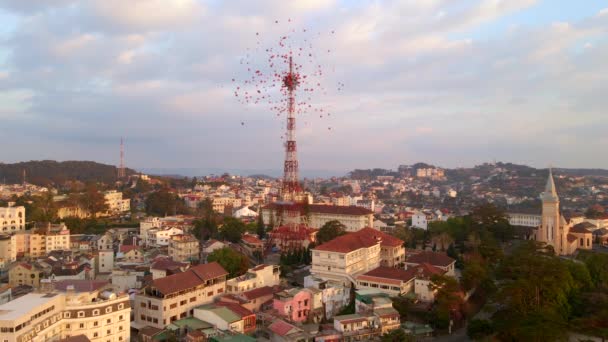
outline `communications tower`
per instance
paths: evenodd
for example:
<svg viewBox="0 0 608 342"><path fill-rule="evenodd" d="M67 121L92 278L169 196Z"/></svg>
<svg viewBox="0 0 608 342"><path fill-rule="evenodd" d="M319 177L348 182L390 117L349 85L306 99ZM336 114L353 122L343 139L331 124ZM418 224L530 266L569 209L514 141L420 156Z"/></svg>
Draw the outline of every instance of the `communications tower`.
<svg viewBox="0 0 608 342"><path fill-rule="evenodd" d="M288 100L287 130L286 137L285 150L284 173L281 198L285 201L296 201L300 200L302 190L299 181L299 168L297 156L296 138L295 97L295 91L300 82L300 77L298 73L294 71L293 62L291 55L289 58L289 72L283 78L283 85L287 90Z"/></svg>
<svg viewBox="0 0 608 342"><path fill-rule="evenodd" d="M117 171L118 172L117 177L120 180L124 179L126 176L125 168L124 163L124 144L123 139L121 136L120 145L120 162L119 167Z"/></svg>

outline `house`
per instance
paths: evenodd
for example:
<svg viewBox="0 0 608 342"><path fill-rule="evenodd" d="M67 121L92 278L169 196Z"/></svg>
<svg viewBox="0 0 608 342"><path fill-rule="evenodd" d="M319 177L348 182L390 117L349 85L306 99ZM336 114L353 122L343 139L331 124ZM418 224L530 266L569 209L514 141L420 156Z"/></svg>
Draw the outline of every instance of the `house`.
<svg viewBox="0 0 608 342"><path fill-rule="evenodd" d="M322 304L325 308L325 317L329 319L341 311L344 307L348 305L350 301L350 288L346 287L342 284L325 280L312 276L308 276L304 278L304 287L317 289L321 291Z"/></svg>
<svg viewBox="0 0 608 342"><path fill-rule="evenodd" d="M241 241L242 246L243 246L248 253L246 254L250 255L254 255L256 253L262 253L264 248L264 242L254 235L246 233L242 236Z"/></svg>
<svg viewBox="0 0 608 342"><path fill-rule="evenodd" d="M357 288L363 288L374 289L392 296L397 296L409 293L414 291L414 283L415 275L414 271L388 267L379 267L361 275L357 276Z"/></svg>
<svg viewBox="0 0 608 342"><path fill-rule="evenodd" d="M427 214L421 211L417 212L411 217L412 221L412 227L422 229L427 231L428 227L429 218Z"/></svg>
<svg viewBox="0 0 608 342"><path fill-rule="evenodd" d="M408 250L408 253L413 253L408 255L405 263L406 269L417 266L424 263L431 265L445 271L446 275L454 277L455 275L455 259L451 258L444 253L438 252L426 251Z"/></svg>
<svg viewBox="0 0 608 342"><path fill-rule="evenodd" d="M210 239L208 240L202 244L201 248L202 258L203 261L206 261L206 257L214 251L220 249L221 249L227 246L226 244L220 241L214 239Z"/></svg>
<svg viewBox="0 0 608 342"><path fill-rule="evenodd" d="M161 257L157 257L152 263L150 267L150 271L152 274L152 278L155 279L163 278L170 275L179 273L183 272L189 268L190 264L188 263L174 261L173 259L169 258Z"/></svg>
<svg viewBox="0 0 608 342"><path fill-rule="evenodd" d="M295 326L280 319L276 319L268 326L268 330L270 337L270 341L275 342L291 342L308 341L312 340L315 336L307 333L303 330Z"/></svg>
<svg viewBox="0 0 608 342"><path fill-rule="evenodd" d="M252 210L247 206L243 206L234 210L233 211L232 216L236 218L254 218L258 217L258 213L256 211Z"/></svg>
<svg viewBox="0 0 608 342"><path fill-rule="evenodd" d="M261 287L267 286L271 287L279 285L280 281L280 267L277 265L270 265L262 264L248 270L245 274L228 280L226 289L228 293L238 293Z"/></svg>
<svg viewBox="0 0 608 342"><path fill-rule="evenodd" d="M313 292L313 289L303 288L294 288L276 293L273 302L273 308L277 311L280 316L284 317L293 322L304 322L309 320L318 322L322 317L322 307L315 308L313 303L314 297L320 298L318 290ZM317 300L318 303L321 300Z"/></svg>
<svg viewBox="0 0 608 342"><path fill-rule="evenodd" d="M335 316L334 319L334 329L342 334L345 341L362 341L371 340L381 335L381 331L378 325L375 315L371 314L360 314L356 313L354 314Z"/></svg>
<svg viewBox="0 0 608 342"><path fill-rule="evenodd" d="M417 298L422 301L427 302L434 302L437 290L432 288L432 277L436 275L442 275L446 274L445 270L439 268L432 265L425 263L423 263L418 265L411 269L415 274L414 288L414 292Z"/></svg>
<svg viewBox="0 0 608 342"><path fill-rule="evenodd" d="M247 334L255 331L256 325L256 317L254 313L238 304L222 302L217 302L219 303L199 306L195 308L193 316L196 318L209 323L221 330Z"/></svg>
<svg viewBox="0 0 608 342"><path fill-rule="evenodd" d="M14 265L10 268L8 273L9 279L9 286L15 287L21 285L28 285L34 288L39 288L40 284L40 280L45 277L44 270L38 263L30 263L22 262Z"/></svg>
<svg viewBox="0 0 608 342"><path fill-rule="evenodd" d="M119 250L121 254L121 259L122 261L133 262L143 262L144 256L143 250L142 248L138 246L128 245L122 245Z"/></svg>

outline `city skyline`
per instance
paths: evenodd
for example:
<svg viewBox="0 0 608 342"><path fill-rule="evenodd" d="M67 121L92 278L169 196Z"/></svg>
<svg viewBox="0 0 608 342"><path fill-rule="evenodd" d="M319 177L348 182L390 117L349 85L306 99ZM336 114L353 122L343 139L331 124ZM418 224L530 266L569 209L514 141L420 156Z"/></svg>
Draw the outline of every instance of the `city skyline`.
<svg viewBox="0 0 608 342"><path fill-rule="evenodd" d="M329 93L321 105L332 109L332 119L317 119L310 113L309 124L298 127L300 168L337 171L371 167L395 168L400 164L421 161L445 167L467 166L497 160L539 167L608 168L608 162L597 158L608 144L605 133L608 121L601 113L607 104L605 98L608 15L608 6L596 0L574 5L566 1L438 1L427 3L321 1L264 2L170 1L72 1L42 2L13 0L0 3L0 20L7 24L0 31L0 134L15 147L0 153L1 162L47 159L68 160L93 160L118 166L120 137L125 136L125 166L136 169L169 167L235 169L281 169L283 152L280 138L285 123L264 106L245 106L232 98L231 81L238 69L239 57L253 45L253 31L273 40L291 27L305 27L318 31L335 31L335 35L319 38L319 46L328 46L336 52L323 61L333 71L327 81L345 82L343 91Z"/></svg>

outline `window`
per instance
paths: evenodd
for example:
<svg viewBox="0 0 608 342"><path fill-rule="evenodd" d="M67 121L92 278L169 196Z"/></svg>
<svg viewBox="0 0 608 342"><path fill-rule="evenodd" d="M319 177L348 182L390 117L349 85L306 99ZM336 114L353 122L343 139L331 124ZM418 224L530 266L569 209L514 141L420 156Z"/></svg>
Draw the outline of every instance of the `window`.
<svg viewBox="0 0 608 342"><path fill-rule="evenodd" d="M85 317L85 315L84 311L79 311L77 314L78 317L80 318Z"/></svg>
<svg viewBox="0 0 608 342"><path fill-rule="evenodd" d="M190 302L192 302L196 301L196 297L191 297L190 300Z"/></svg>
<svg viewBox="0 0 608 342"><path fill-rule="evenodd" d="M118 310L120 310L124 309L124 304L120 303L122 304L118 304Z"/></svg>
<svg viewBox="0 0 608 342"><path fill-rule="evenodd" d="M143 302L139 305L143 308L145 308L146 307L146 303Z"/></svg>
<svg viewBox="0 0 608 342"><path fill-rule="evenodd" d="M105 311L107 313L111 313L112 311L112 307L110 306L106 308Z"/></svg>
<svg viewBox="0 0 608 342"><path fill-rule="evenodd" d="M93 324L93 326L97 327L98 325L98 321L94 321Z"/></svg>
<svg viewBox="0 0 608 342"><path fill-rule="evenodd" d="M96 332L94 332L93 337L98 337L98 333Z"/></svg>
<svg viewBox="0 0 608 342"><path fill-rule="evenodd" d="M94 316L98 316L100 312L99 309L96 309L92 311L92 315Z"/></svg>
<svg viewBox="0 0 608 342"><path fill-rule="evenodd" d="M65 312L64 314L64 318L70 318L70 314L71 316L70 312Z"/></svg>
<svg viewBox="0 0 608 342"><path fill-rule="evenodd" d="M66 329L70 329L70 324L66 324Z"/></svg>
<svg viewBox="0 0 608 342"><path fill-rule="evenodd" d="M111 319L107 319L107 324L109 324L113 321Z"/></svg>
<svg viewBox="0 0 608 342"><path fill-rule="evenodd" d="M170 309L173 309L177 307L177 303L174 303L170 305Z"/></svg>
<svg viewBox="0 0 608 342"><path fill-rule="evenodd" d="M83 329L84 327L84 323L80 323L79 326L80 329Z"/></svg>

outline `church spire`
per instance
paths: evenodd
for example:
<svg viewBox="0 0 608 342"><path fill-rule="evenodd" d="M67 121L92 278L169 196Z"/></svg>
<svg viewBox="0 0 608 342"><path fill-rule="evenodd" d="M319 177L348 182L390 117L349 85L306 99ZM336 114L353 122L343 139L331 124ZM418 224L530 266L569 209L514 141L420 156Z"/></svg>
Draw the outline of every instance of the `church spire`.
<svg viewBox="0 0 608 342"><path fill-rule="evenodd" d="M545 187L545 191L541 194L541 199L546 200L558 200L558 198L552 172L552 170L550 167L549 172L549 176Z"/></svg>

